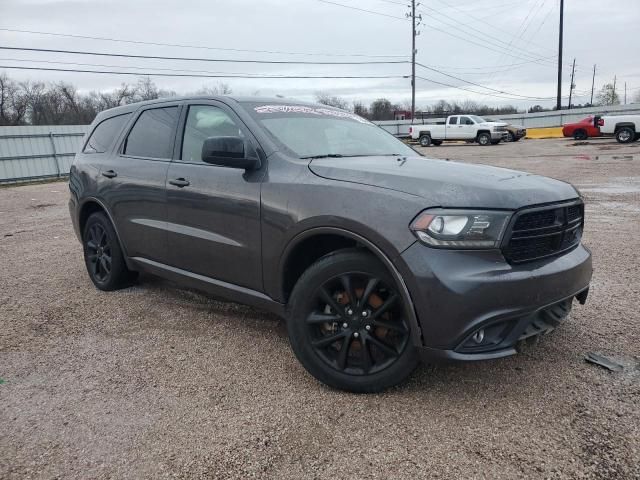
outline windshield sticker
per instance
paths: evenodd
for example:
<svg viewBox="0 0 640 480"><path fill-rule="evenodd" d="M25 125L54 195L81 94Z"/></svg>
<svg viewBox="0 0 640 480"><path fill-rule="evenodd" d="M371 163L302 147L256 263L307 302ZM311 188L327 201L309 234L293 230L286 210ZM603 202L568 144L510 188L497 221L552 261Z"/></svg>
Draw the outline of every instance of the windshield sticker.
<svg viewBox="0 0 640 480"><path fill-rule="evenodd" d="M340 118L348 118L363 123L370 123L369 121L357 115L347 112L322 107L318 108L296 105L261 105L253 108L258 113L264 114L269 113L297 113L310 114L322 116L330 116Z"/></svg>

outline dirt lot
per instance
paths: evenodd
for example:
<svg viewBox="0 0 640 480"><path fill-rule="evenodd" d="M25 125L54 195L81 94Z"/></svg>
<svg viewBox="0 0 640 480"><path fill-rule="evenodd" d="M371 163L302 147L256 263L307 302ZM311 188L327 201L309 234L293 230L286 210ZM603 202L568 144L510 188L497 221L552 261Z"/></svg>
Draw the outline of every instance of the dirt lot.
<svg viewBox="0 0 640 480"><path fill-rule="evenodd" d="M587 201L586 243L593 251L596 270L587 306L576 306L568 322L523 355L486 363L420 368L406 385L379 395L357 396L334 391L319 384L301 368L290 350L282 324L273 316L235 304L225 304L147 276L138 286L115 293L97 292L85 273L80 249L68 220L66 183L0 188L0 379L0 478L234 478L251 476L277 478L640 478L640 143L625 148L605 139L580 146L566 140L529 140L498 146L448 145L426 149L428 155L516 168L571 181L579 187ZM615 374L584 361L584 354L595 350L624 363L625 371Z"/></svg>

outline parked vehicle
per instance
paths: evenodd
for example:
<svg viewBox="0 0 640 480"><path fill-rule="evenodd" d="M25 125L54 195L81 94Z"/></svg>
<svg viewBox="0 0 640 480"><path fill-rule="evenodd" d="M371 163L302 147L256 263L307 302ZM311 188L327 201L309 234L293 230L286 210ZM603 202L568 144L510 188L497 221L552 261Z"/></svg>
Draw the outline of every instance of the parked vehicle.
<svg viewBox="0 0 640 480"><path fill-rule="evenodd" d="M503 141L508 142L516 142L525 137L527 132L525 127L521 125L506 124L506 131L503 137ZM487 119L488 122L500 123L499 121L491 119Z"/></svg>
<svg viewBox="0 0 640 480"><path fill-rule="evenodd" d="M450 115L443 123L419 124L413 124L409 129L410 136L413 140L417 140L421 146L426 147L432 145L441 145L443 141L458 141L462 140L475 141L483 146L499 143L507 131L507 124L503 122L489 122L481 117L474 115Z"/></svg>
<svg viewBox="0 0 640 480"><path fill-rule="evenodd" d="M630 143L639 139L640 139L640 115L622 115L618 116L597 116L595 119L595 123L599 128L600 132L604 135L614 135L616 139L619 143Z"/></svg>
<svg viewBox="0 0 640 480"><path fill-rule="evenodd" d="M585 208L578 192L566 182L505 169L425 158L377 126L353 114L330 107L288 101L223 97L198 97L142 102L100 112L70 170L70 213L90 279L99 290L111 291L130 285L142 270L224 298L265 309L285 317L291 345L298 359L313 376L331 386L355 392L378 391L403 381L422 360L485 360L514 354L519 343L557 327L569 313L574 299L585 303L592 273L590 252L581 244Z"/></svg>
<svg viewBox="0 0 640 480"><path fill-rule="evenodd" d="M598 126L594 124L594 116L589 116L576 123L565 124L562 131L564 137L572 137L578 141L593 137L599 137L601 134Z"/></svg>

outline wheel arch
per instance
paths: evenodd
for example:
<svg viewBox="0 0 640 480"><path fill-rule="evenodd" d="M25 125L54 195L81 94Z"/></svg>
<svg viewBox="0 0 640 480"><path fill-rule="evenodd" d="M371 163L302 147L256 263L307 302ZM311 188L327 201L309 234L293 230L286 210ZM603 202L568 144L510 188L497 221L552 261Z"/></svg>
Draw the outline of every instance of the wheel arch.
<svg viewBox="0 0 640 480"><path fill-rule="evenodd" d="M616 133L622 128L626 127L630 127L635 131L637 131L635 123L631 122L620 122L616 124L614 129L614 133Z"/></svg>
<svg viewBox="0 0 640 480"><path fill-rule="evenodd" d="M100 200L94 197L85 198L78 209L78 221L79 231L82 239L86 222L91 214L98 212L103 212L107 217L113 226L118 242L123 253L126 265L130 270L134 270L133 265L130 261L127 254L125 245L122 241L118 228L110 212L104 203Z"/></svg>
<svg viewBox="0 0 640 480"><path fill-rule="evenodd" d="M345 248L360 248L370 253L382 263L389 272L396 283L404 301L411 326L412 338L413 345L422 345L422 334L417 317L414 304L407 286L399 270L390 257L372 241L361 235L341 227L314 227L299 233L288 243L283 252L279 267L278 278L280 282L279 290L283 300L287 304L291 292L297 281L305 270L318 259L332 252ZM306 253L305 248L316 243L320 240L330 241L328 245L338 247L325 250L321 249L311 256Z"/></svg>

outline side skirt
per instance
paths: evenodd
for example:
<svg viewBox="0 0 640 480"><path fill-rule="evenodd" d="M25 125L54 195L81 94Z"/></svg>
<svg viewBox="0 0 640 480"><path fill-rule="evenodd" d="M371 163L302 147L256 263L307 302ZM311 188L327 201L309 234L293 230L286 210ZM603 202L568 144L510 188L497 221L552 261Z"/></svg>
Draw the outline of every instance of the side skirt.
<svg viewBox="0 0 640 480"><path fill-rule="evenodd" d="M131 257L129 260L133 262L138 269L176 282L182 285L188 286L195 289L201 290L214 296L222 298L226 300L243 304L269 311L284 318L285 312L285 305L275 301L263 293L243 287L184 270L141 257Z"/></svg>

